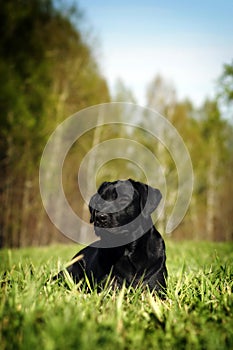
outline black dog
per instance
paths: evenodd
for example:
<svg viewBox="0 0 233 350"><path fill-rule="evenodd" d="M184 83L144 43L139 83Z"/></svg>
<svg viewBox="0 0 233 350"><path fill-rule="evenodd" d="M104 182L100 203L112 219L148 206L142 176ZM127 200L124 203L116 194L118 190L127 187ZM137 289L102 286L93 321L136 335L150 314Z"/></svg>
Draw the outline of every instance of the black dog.
<svg viewBox="0 0 233 350"><path fill-rule="evenodd" d="M90 201L89 208L91 215L90 222L94 224L95 234L100 237L99 241L93 245L88 246L79 252L73 259L75 262L66 269L76 283L86 276L90 283L99 285L105 281L110 276L115 287L120 287L124 284L135 287L142 282L143 284L148 286L151 291L154 290L160 293L166 291L166 283L167 271L165 263L166 259L164 241L159 233L153 225L152 220L150 215L157 207L162 197L160 191L149 186L129 179L124 181L104 182Z"/></svg>

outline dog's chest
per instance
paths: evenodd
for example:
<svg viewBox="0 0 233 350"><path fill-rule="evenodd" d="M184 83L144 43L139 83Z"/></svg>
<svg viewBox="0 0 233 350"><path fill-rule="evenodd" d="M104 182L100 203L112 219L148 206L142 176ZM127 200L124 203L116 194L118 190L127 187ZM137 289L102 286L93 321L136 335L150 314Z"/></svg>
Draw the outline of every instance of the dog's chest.
<svg viewBox="0 0 233 350"><path fill-rule="evenodd" d="M132 252L131 251L130 249L126 248L125 247L124 256L130 256Z"/></svg>

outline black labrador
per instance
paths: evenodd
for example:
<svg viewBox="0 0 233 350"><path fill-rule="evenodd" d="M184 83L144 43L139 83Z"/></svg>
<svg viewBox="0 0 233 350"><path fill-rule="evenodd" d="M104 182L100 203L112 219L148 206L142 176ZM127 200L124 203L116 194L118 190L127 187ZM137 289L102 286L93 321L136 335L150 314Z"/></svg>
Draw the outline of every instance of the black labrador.
<svg viewBox="0 0 233 350"><path fill-rule="evenodd" d="M83 249L72 259L73 263L66 269L76 283L87 277L92 286L97 285L102 285L110 277L114 287L122 287L123 283L127 286L137 287L140 283L149 287L150 292L154 290L162 295L166 292L166 280L167 276L165 246L164 240L154 226L151 217L151 213L157 208L162 196L160 191L142 183L131 179L123 181L105 182L99 187L97 192L91 199L89 205L90 214L91 214L90 222L94 224L95 233L101 239L94 244L90 245ZM60 272L56 278L60 277L64 274Z"/></svg>

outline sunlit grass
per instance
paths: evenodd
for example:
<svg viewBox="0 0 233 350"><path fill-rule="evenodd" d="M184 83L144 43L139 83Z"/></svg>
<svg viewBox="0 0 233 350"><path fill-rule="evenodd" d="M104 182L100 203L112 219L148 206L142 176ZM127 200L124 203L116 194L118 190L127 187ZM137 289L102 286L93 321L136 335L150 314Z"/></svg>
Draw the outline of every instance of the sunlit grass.
<svg viewBox="0 0 233 350"><path fill-rule="evenodd" d="M96 289L90 294L85 293L82 284L78 287L69 280L69 289L55 283L45 283L49 278L67 263L78 250L77 246L55 246L43 248L30 248L19 250L5 250L0 252L1 266L1 271L0 337L1 349L119 349L132 349L136 350L159 349L233 349L233 300L232 296L233 280L233 244L199 243L194 242L176 243L168 241L167 246L167 262L169 274L167 299L162 301L150 293L139 288L135 291L124 288L120 291L114 292L107 286L99 294Z"/></svg>

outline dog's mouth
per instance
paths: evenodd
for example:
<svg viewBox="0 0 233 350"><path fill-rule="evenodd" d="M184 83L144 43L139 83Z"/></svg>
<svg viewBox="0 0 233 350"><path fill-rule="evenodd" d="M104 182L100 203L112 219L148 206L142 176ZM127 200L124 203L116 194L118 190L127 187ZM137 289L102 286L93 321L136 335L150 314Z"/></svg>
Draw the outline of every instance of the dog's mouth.
<svg viewBox="0 0 233 350"><path fill-rule="evenodd" d="M101 244L105 247L110 247L121 246L126 245L134 241L145 233L143 227L140 225L129 227L129 225L123 225L125 226L120 226L116 227L106 228L95 226L94 225L96 235L100 238L100 242L102 242Z"/></svg>
<svg viewBox="0 0 233 350"><path fill-rule="evenodd" d="M95 211L93 216L93 221L95 233L100 239L102 245L105 247L125 245L135 240L143 235L146 231L146 230L143 224L143 220L140 214L140 210L135 210L135 207L130 207L126 210L115 213L109 213L102 211Z"/></svg>
<svg viewBox="0 0 233 350"><path fill-rule="evenodd" d="M127 241L130 239L131 242L132 237L129 237L133 235L131 234L129 230L122 227L120 227L104 228L95 226L95 232L98 237L100 237L101 241L106 242L111 245L113 242L114 246L118 241L121 245L126 241Z"/></svg>
<svg viewBox="0 0 233 350"><path fill-rule="evenodd" d="M122 220L124 221L120 223L110 215L106 216L103 215L101 220L99 219L95 220L94 223L94 229L97 236L104 240L125 238L129 236L129 235L133 235L133 233L136 229L135 225L134 224L134 220L127 218L127 220Z"/></svg>

